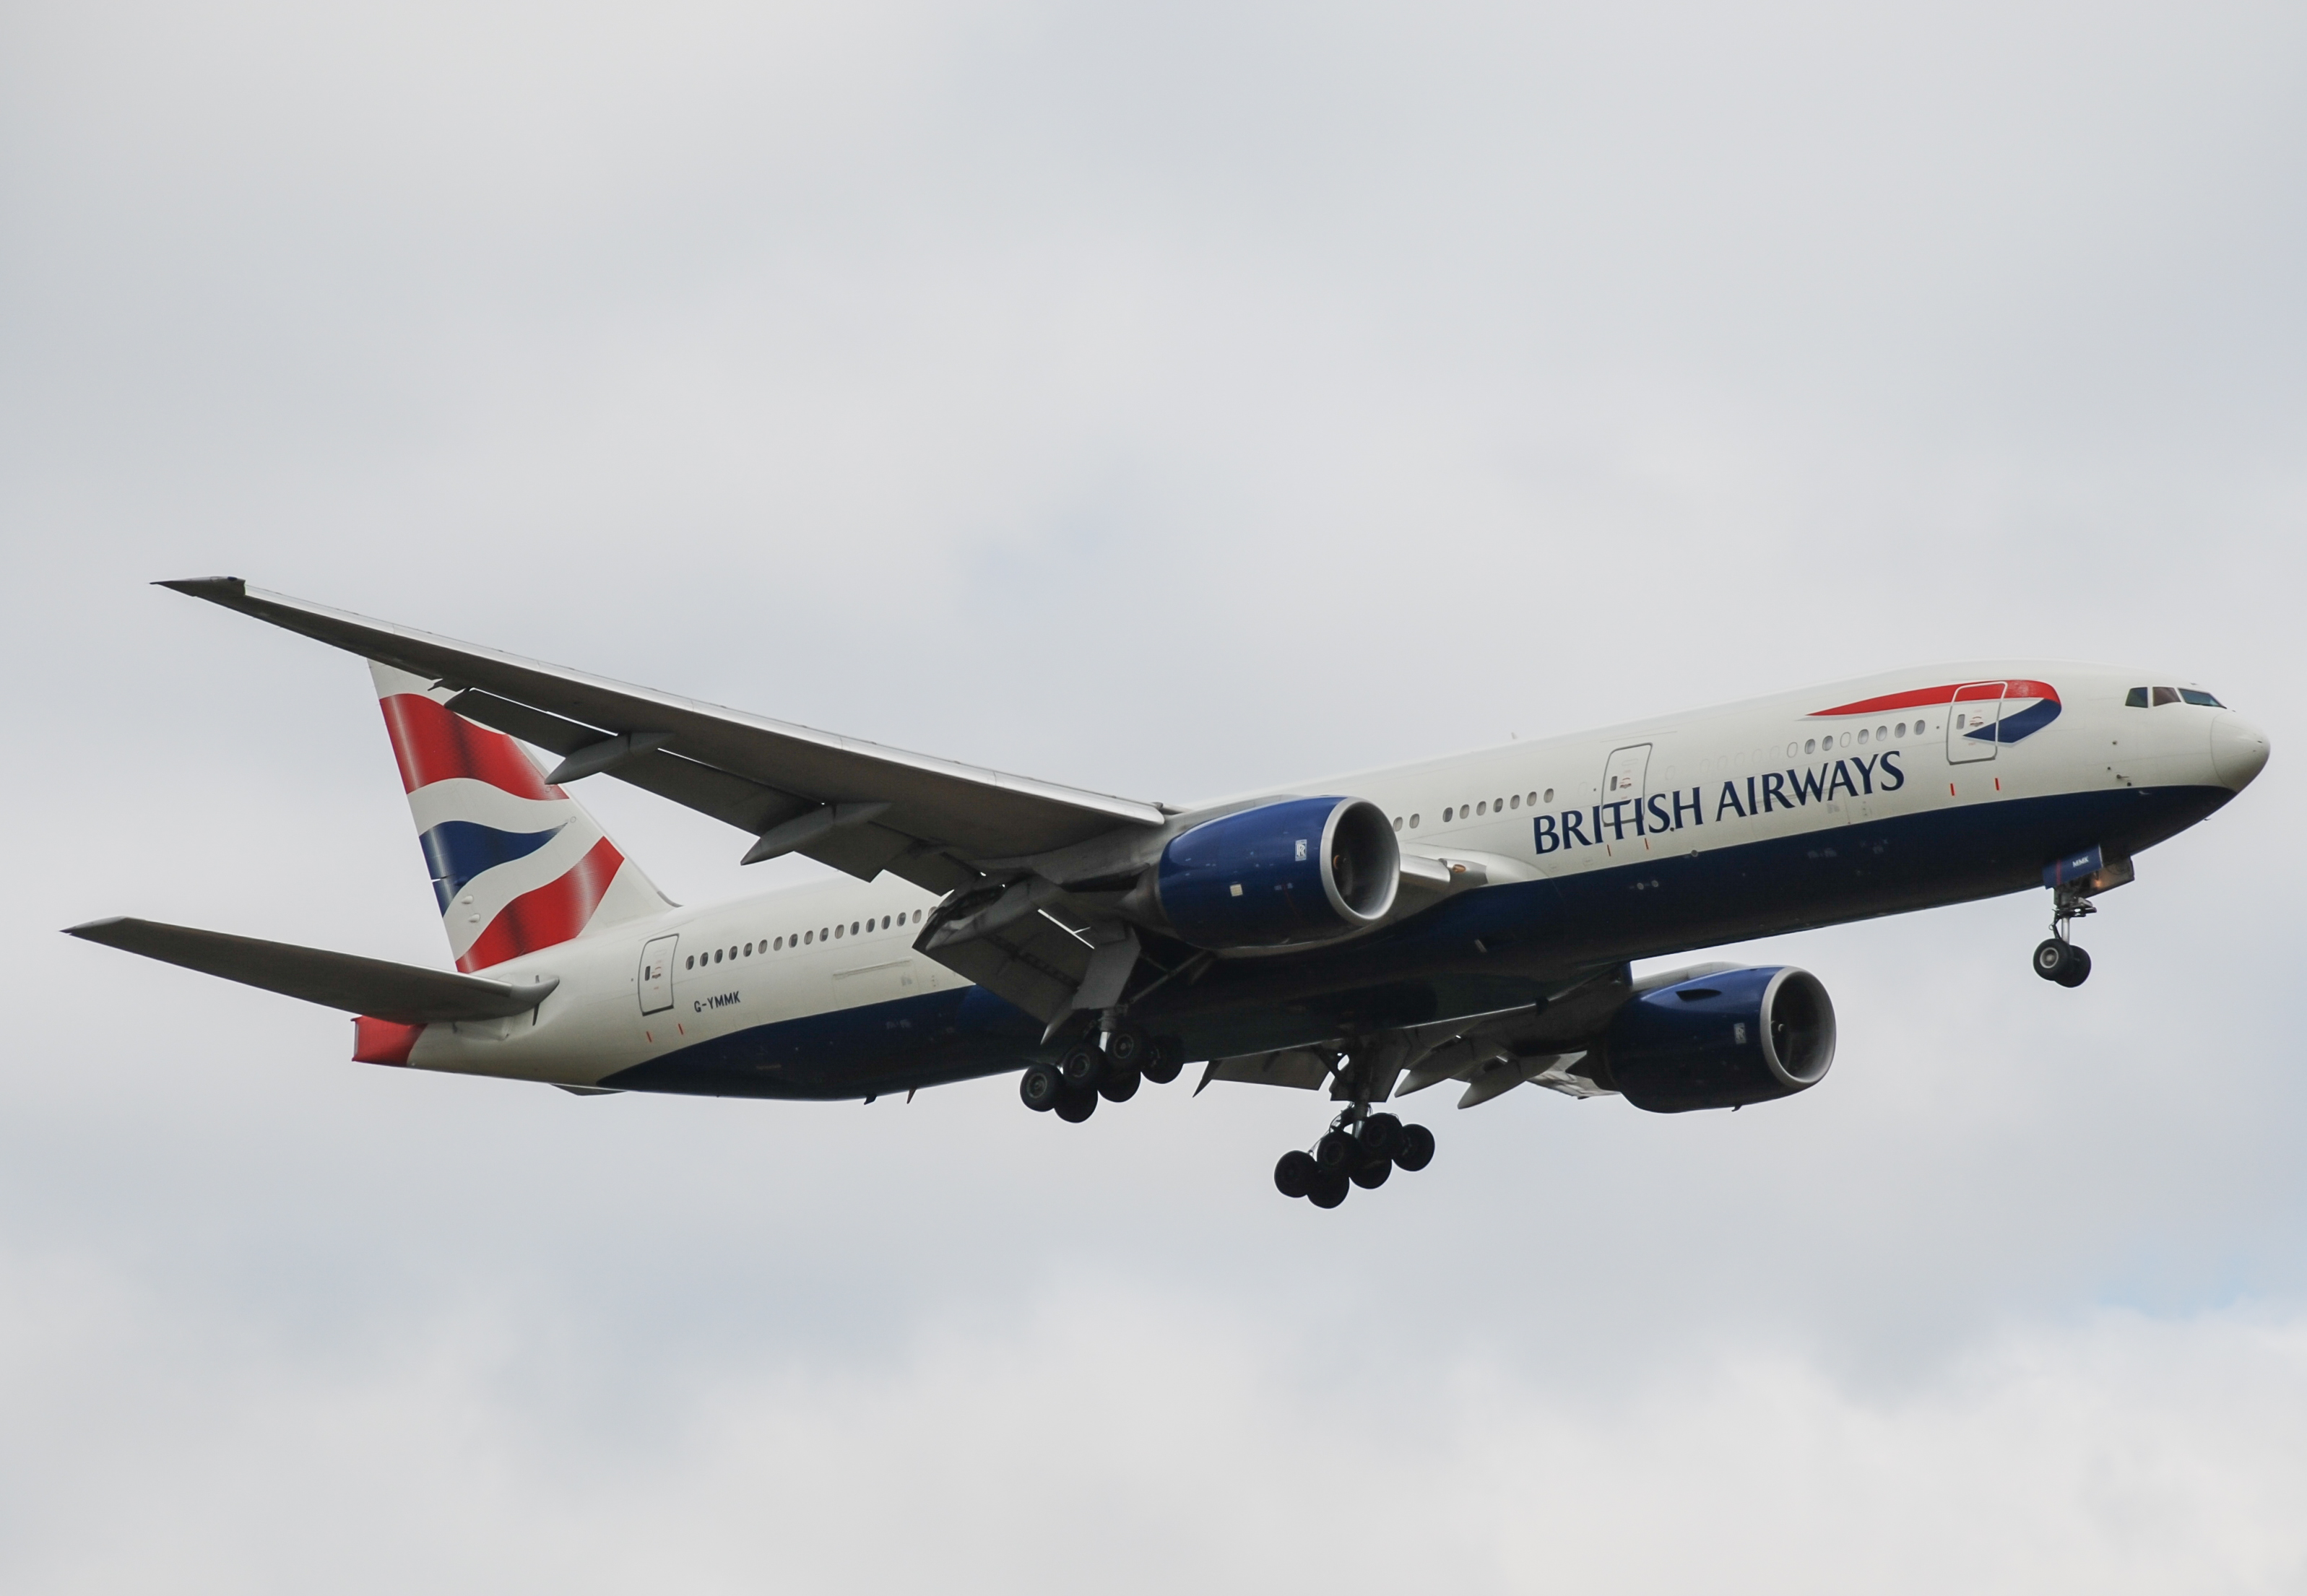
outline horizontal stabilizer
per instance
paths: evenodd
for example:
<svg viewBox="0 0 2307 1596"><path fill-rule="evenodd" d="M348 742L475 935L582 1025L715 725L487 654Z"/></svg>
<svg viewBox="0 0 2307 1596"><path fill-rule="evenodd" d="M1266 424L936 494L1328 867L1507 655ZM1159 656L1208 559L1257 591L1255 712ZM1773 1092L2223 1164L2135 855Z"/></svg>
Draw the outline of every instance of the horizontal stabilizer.
<svg viewBox="0 0 2307 1596"><path fill-rule="evenodd" d="M125 917L94 921L67 930L74 937L323 1006L408 1025L505 1017L536 1009L558 982L553 977L522 986L364 957Z"/></svg>

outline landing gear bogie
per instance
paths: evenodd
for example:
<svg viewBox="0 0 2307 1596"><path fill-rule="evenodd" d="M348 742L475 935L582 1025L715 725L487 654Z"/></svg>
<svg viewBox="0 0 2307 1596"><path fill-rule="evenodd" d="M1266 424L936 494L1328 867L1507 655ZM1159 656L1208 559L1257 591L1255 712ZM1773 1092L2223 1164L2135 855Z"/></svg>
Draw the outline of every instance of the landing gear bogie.
<svg viewBox="0 0 2307 1596"><path fill-rule="evenodd" d="M1393 1114L1369 1114L1367 1104L1355 1104L1341 1114L1312 1150L1286 1153L1274 1170L1275 1187L1287 1197L1304 1196L1320 1208L1335 1207L1355 1186L1372 1190L1385 1184L1397 1169L1411 1172L1424 1169L1432 1160L1436 1141L1430 1130L1420 1125L1405 1125Z"/></svg>
<svg viewBox="0 0 2307 1596"><path fill-rule="evenodd" d="M1102 1043L1086 1039L1069 1047L1054 1061L1040 1061L1027 1067L1019 1079L1019 1094L1027 1108L1038 1112L1056 1111L1060 1120L1076 1123L1090 1117L1099 1099L1118 1103L1130 1100L1146 1080L1163 1085L1177 1079L1182 1069L1184 1048L1176 1038L1149 1036L1124 1027L1108 1033Z"/></svg>

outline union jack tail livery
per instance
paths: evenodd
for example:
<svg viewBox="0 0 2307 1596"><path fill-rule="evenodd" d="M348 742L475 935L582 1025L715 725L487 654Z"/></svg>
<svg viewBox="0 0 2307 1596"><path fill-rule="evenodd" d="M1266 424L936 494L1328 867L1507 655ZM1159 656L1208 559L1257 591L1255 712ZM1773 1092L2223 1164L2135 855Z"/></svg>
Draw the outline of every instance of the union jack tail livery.
<svg viewBox="0 0 2307 1596"><path fill-rule="evenodd" d="M371 665L390 741L458 969L471 974L606 926L663 912L670 903L620 851L583 806L544 777L513 738L457 715L444 706L451 693L424 678L372 660Z"/></svg>

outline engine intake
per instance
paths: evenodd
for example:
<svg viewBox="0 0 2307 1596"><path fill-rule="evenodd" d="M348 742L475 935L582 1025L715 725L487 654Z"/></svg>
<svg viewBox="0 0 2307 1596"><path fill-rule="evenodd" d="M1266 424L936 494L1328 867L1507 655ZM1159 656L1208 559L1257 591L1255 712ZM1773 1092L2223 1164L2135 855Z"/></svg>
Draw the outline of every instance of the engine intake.
<svg viewBox="0 0 2307 1596"><path fill-rule="evenodd" d="M1617 1088L1638 1108L1660 1113L1732 1107L1788 1096L1818 1084L1831 1065L1836 1040L1835 1015L1825 988L1816 977L1795 966L1742 969L1702 976L1643 994L1622 1007L1607 1031L1608 1068Z"/></svg>
<svg viewBox="0 0 2307 1596"><path fill-rule="evenodd" d="M1332 940L1383 919L1394 907L1401 871L1399 845L1385 813L1367 801L1339 796L1282 801L1231 814L1193 828L1170 842L1157 866L1156 888L1162 914L1182 940L1206 949L1266 948Z"/></svg>

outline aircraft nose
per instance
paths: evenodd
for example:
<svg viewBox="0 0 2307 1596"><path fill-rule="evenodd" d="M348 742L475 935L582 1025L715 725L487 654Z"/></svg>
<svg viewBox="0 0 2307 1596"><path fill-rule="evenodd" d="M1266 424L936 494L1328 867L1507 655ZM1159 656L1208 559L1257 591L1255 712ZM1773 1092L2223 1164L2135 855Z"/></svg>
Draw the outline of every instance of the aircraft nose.
<svg viewBox="0 0 2307 1596"><path fill-rule="evenodd" d="M2220 783L2238 792L2254 779L2268 761L2270 752L2269 739L2257 725L2229 711L2215 716L2210 728L2210 751L2214 770Z"/></svg>

